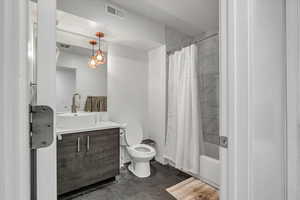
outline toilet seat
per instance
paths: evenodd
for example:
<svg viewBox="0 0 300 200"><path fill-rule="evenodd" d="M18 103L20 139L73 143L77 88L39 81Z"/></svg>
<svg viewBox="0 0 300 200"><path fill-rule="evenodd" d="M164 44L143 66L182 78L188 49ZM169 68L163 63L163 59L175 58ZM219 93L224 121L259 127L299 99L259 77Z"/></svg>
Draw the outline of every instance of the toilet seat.
<svg viewBox="0 0 300 200"><path fill-rule="evenodd" d="M129 152L132 156L141 158L150 157L154 156L156 153L155 149L152 147L148 145L144 144L138 144L130 146L127 148Z"/></svg>

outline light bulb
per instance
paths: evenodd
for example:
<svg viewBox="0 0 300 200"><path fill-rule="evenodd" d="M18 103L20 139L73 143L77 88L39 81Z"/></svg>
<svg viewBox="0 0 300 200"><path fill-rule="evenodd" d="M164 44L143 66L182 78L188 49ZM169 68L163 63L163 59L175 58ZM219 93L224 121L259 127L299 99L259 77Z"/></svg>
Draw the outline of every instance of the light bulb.
<svg viewBox="0 0 300 200"><path fill-rule="evenodd" d="M90 60L88 64L89 67L95 69L97 67L97 63L96 58L95 56L91 56Z"/></svg>
<svg viewBox="0 0 300 200"><path fill-rule="evenodd" d="M97 55L97 60L99 60L99 61L103 59L103 56L100 54Z"/></svg>
<svg viewBox="0 0 300 200"><path fill-rule="evenodd" d="M104 53L100 50L99 49L96 53L96 59L97 65L101 64L105 64L105 58Z"/></svg>

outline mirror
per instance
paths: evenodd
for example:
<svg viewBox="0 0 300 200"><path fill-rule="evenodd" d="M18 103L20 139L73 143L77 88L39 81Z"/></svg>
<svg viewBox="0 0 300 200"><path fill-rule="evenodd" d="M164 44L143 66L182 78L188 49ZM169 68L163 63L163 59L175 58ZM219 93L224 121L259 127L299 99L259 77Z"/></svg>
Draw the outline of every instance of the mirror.
<svg viewBox="0 0 300 200"><path fill-rule="evenodd" d="M95 54L99 47L99 41L96 35L97 29L84 29L90 33L87 35L77 30L85 26L88 20L79 17L62 11L57 11L57 58L56 91L57 89L56 103L57 113L74 112L107 112L107 54L103 47L104 41L101 39L100 47L103 52L105 63L102 63L93 68L89 64L90 59L92 54ZM97 44L93 47L90 43L90 41L96 41ZM92 49L92 48L94 48L94 53Z"/></svg>
<svg viewBox="0 0 300 200"><path fill-rule="evenodd" d="M75 95L76 91L76 69L74 68L63 67L57 66L56 73L56 108L58 112L66 112L70 111L70 105L72 105L72 98L74 93Z"/></svg>

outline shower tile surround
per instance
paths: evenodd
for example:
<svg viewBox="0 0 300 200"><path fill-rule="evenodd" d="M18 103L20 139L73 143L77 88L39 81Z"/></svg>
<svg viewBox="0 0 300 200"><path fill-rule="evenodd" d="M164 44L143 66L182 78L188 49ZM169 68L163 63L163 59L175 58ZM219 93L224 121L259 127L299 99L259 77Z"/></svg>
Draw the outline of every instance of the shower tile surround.
<svg viewBox="0 0 300 200"><path fill-rule="evenodd" d="M219 139L219 43L218 36L214 36L203 41L197 44L198 50L198 62L200 81L200 102L202 122L203 132L205 144L205 155L211 157L215 159L219 159L219 147L213 143L217 143ZM183 46L187 46L191 41L197 40L208 36L207 34L203 34L195 37L191 37L181 34L175 30L174 30L166 26L166 48L167 52L176 50Z"/></svg>
<svg viewBox="0 0 300 200"><path fill-rule="evenodd" d="M211 142L215 143L218 142L219 130L219 46L218 35L208 39L197 44L198 48L198 61L200 81L200 101L202 120L204 139L205 142ZM206 143L205 146L205 154L210 157L217 159L219 159L219 149L217 145Z"/></svg>

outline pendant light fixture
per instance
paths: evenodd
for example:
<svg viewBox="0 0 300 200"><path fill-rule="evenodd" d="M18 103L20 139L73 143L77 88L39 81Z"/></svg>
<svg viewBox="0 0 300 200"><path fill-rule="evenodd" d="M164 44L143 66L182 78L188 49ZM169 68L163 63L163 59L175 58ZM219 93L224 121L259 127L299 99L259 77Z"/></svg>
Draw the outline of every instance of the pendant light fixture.
<svg viewBox="0 0 300 200"><path fill-rule="evenodd" d="M97 63L96 56L94 54L94 47L97 43L97 42L96 40L92 40L88 42L92 45L92 54L88 63L88 66L91 68L95 69L97 67Z"/></svg>
<svg viewBox="0 0 300 200"><path fill-rule="evenodd" d="M101 38L105 37L104 36L104 33L100 32L97 32L96 35L98 37L99 41L98 40L99 47L95 54L96 60L97 65L104 64L106 63L105 55L103 51L101 49Z"/></svg>

